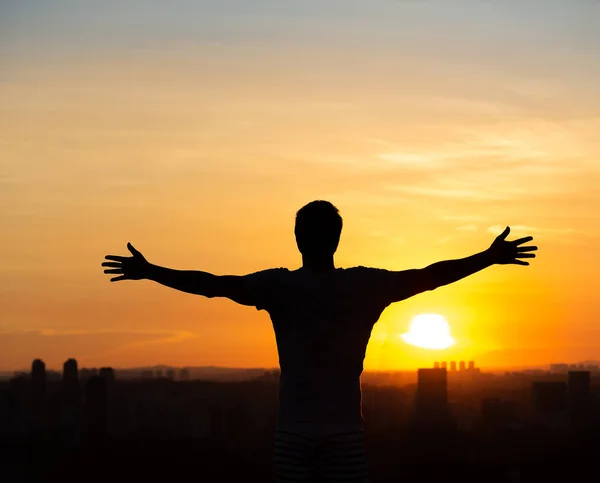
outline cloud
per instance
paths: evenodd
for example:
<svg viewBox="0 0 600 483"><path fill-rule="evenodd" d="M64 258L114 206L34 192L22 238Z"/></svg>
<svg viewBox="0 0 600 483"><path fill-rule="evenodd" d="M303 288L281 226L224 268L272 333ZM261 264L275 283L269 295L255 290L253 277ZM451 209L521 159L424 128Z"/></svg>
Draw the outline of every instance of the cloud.
<svg viewBox="0 0 600 483"><path fill-rule="evenodd" d="M497 191L490 190L483 186L481 188L471 187L466 183L461 187L461 183L442 183L448 185L453 184L457 187L445 186L432 187L422 186L411 186L401 185L390 188L394 191L420 196L429 197L450 198L476 200L487 200L485 201L496 200L498 201L511 199L516 194L524 190L513 188L509 190Z"/></svg>
<svg viewBox="0 0 600 483"><path fill-rule="evenodd" d="M173 343L196 337L194 333L187 331L146 330L126 329L58 329L42 328L16 329L0 328L0 336L21 336L26 335L52 338L57 337L82 336L113 335L137 336L150 337L150 340L136 341L135 344Z"/></svg>
<svg viewBox="0 0 600 483"><path fill-rule="evenodd" d="M565 235L579 233L575 230L570 228L543 228L524 225L510 225L511 234L518 234L541 235L551 234L558 235ZM488 227L487 231L496 235L500 234L506 227L502 225L493 225Z"/></svg>

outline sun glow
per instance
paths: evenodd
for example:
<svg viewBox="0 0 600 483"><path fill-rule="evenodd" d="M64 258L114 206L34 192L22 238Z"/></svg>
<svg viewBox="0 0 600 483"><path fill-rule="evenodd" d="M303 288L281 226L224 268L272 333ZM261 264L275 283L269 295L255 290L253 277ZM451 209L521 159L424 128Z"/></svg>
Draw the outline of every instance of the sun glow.
<svg viewBox="0 0 600 483"><path fill-rule="evenodd" d="M450 327L444 316L437 314L419 314L412 319L409 328L408 332L400 336L406 343L415 346L428 349L446 349L454 345L456 341L450 334Z"/></svg>

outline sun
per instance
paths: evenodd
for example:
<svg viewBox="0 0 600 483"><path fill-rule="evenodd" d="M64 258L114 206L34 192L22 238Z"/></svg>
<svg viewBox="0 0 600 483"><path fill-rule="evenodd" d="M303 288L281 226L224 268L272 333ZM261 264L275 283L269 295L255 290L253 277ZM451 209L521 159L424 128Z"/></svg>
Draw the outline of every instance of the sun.
<svg viewBox="0 0 600 483"><path fill-rule="evenodd" d="M427 349L431 349L435 350L446 349L454 345L456 341L450 334L450 327L444 316L437 314L419 314L412 319L409 328L408 332L399 336L408 344Z"/></svg>

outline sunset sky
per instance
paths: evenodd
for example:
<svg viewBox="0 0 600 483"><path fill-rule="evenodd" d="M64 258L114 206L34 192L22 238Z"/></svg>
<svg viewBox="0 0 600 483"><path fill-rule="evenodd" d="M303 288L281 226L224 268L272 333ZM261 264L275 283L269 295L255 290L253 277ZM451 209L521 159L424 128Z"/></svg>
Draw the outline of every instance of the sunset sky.
<svg viewBox="0 0 600 483"><path fill-rule="evenodd" d="M54 369L73 356L84 366L132 367L150 364L276 367L275 340L267 314L223 299L209 299L177 292L148 281L111 283L100 265L106 254L127 255L128 240L153 263L178 269L196 269L221 274L242 274L272 267L297 268L301 261L292 235L295 211L313 199L328 199L340 209L345 225L335 264L342 267L361 265L399 270L423 267L438 260L463 257L485 249L507 224L514 228L509 239L532 234L540 251L530 267L496 266L460 282L389 307L374 328L365 363L366 370L411 369L445 359L474 359L481 367L513 366L600 358L600 2L583 0L507 1L280 0L158 1L6 1L0 3L0 308L0 370L24 369L38 356ZM401 340L413 315L436 312L447 317L457 344L449 350L435 351L410 347Z"/></svg>

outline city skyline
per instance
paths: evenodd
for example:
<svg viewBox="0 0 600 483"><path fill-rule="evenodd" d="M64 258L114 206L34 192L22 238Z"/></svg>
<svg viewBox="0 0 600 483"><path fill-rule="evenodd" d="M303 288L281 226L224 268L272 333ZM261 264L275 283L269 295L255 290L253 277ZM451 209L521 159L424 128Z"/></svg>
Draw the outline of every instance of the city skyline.
<svg viewBox="0 0 600 483"><path fill-rule="evenodd" d="M271 436L277 422L278 376L267 370L252 380L222 382L185 379L171 380L162 372L155 377L121 378L109 367L93 373L81 370L74 358L65 361L61 379L51 377L42 360L33 360L30 372L0 383L0 437L12 443L5 447L6 464L4 469L25 479L39 481L77 481L92 468L96 481L105 481L109 477L120 480L130 471L146 481L164 481L164 472L179 479L200 465L204 476L220 481L267 480L272 473ZM594 470L598 444L600 371L572 370L540 374L507 373L500 377L476 371L450 371L436 367L419 369L412 380L393 385L389 379L365 384L361 404L370 457L369 465L374 481L397 481L398 477L436 481L444 478L504 483L515 480L515 475L527 481L566 481L584 479ZM31 453L40 464L22 465L19 456Z"/></svg>
<svg viewBox="0 0 600 483"><path fill-rule="evenodd" d="M389 307L374 328L365 361L365 370L415 369L437 359L475 360L483 365L521 366L600 359L600 310L595 292L600 284L600 214L600 140L600 38L596 34L600 5L596 2L419 2L267 1L178 2L176 7L154 2L57 2L2 3L0 11L0 237L5 255L0 263L0 370L18 370L37 356L56 368L66 352L86 366L134 367L158 362L179 366L277 367L278 361L274 334L267 314L223 300L209 300L179 293L146 281L110 284L98 268L104 254L122 252L129 240L154 263L175 268L242 274L272 267L300 265L293 235L294 212L310 199L328 199L339 207L345 225L336 262L341 267L363 265L397 270L419 268L435 261L466 256L486 248L506 224L516 237L532 234L541 249L533 267L495 267L458 283ZM401 340L414 315L437 312L447 318L457 345L438 352L409 346Z"/></svg>
<svg viewBox="0 0 600 483"><path fill-rule="evenodd" d="M228 379L232 381L240 381L250 379L265 371L277 373L281 370L278 366L266 367L191 366L173 366L165 364L158 364L136 367L117 367L110 365L98 367L88 367L80 366L75 358L64 359L60 367L50 367L41 358L35 358L29 368L23 367L13 371L6 371L0 370L0 378L8 379L29 374L37 366L54 377L64 375L65 371L72 372L81 372L90 375L106 370L110 370L121 375L126 374L126 379L138 377L165 377L169 378L182 377L186 379L215 380ZM420 367L415 370L400 370L364 371L363 378L375 374L412 373L416 374L423 369L444 369L451 373L480 373L484 371L489 374L499 373L510 374L516 374L515 370L522 370L524 374L534 375L545 372L556 374L583 370L596 372L600 373L600 361L591 360L575 362L568 362L545 364L537 366L482 368L473 360L440 360L432 362L429 366Z"/></svg>

